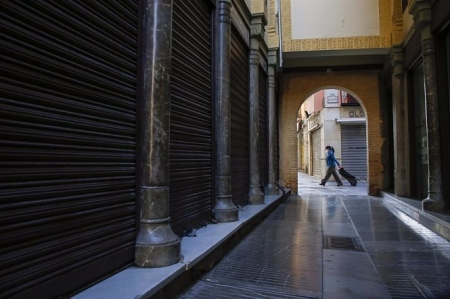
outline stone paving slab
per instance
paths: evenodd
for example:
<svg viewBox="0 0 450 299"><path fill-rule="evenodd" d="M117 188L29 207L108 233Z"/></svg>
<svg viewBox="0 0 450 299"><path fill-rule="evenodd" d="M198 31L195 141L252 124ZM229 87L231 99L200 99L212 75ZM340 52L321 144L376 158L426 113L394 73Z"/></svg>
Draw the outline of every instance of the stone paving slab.
<svg viewBox="0 0 450 299"><path fill-rule="evenodd" d="M216 298L339 298L356 298L360 299L379 298L409 299L414 298L450 298L450 243L403 213L390 210L382 199L365 195L365 187L361 186L333 193L332 187L324 189L321 193L293 195L270 215L214 268L179 298L214 298L215 292L224 292L229 288L233 288L231 297L222 297L221 293ZM353 249L343 247L327 248L333 235L336 239L354 240L359 245ZM306 192L307 187L303 186L299 193ZM309 178L311 183L319 183L313 178ZM304 179L300 177L299 182L306 184Z"/></svg>
<svg viewBox="0 0 450 299"><path fill-rule="evenodd" d="M298 195L311 195L326 196L330 195L337 196L348 196L352 195L367 196L368 194L368 185L367 181L359 181L357 186L351 186L347 180L343 180L343 186L338 187L334 181L330 181L324 186L319 185L321 179L313 176L309 176L307 173L298 172Z"/></svg>

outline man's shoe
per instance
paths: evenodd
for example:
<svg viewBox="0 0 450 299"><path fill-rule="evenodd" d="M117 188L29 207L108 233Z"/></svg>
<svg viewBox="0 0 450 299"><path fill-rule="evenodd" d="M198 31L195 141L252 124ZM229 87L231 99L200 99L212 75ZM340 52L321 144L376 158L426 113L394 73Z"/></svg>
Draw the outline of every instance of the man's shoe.
<svg viewBox="0 0 450 299"><path fill-rule="evenodd" d="M344 186L342 184L338 184L337 186Z"/></svg>
<svg viewBox="0 0 450 299"><path fill-rule="evenodd" d="M318 185L325 186L325 183L322 182Z"/></svg>

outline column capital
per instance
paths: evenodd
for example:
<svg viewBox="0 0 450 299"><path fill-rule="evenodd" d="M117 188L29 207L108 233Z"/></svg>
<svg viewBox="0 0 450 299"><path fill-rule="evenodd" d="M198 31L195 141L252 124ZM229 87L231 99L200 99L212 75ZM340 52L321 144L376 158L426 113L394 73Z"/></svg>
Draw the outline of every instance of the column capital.
<svg viewBox="0 0 450 299"><path fill-rule="evenodd" d="M265 31L265 25L267 25L267 20L263 14L258 14L252 16L250 28L250 34L251 38L256 38L260 40L264 39Z"/></svg>
<svg viewBox="0 0 450 299"><path fill-rule="evenodd" d="M396 75L400 75L404 73L404 63L402 47L399 45L397 45L390 48L390 59L391 65L393 68L393 74Z"/></svg>
<svg viewBox="0 0 450 299"><path fill-rule="evenodd" d="M268 53L268 65L275 68L278 66L278 51L276 50L272 50L271 48Z"/></svg>
<svg viewBox="0 0 450 299"><path fill-rule="evenodd" d="M413 17L413 18L416 28L421 29L425 27L430 26L431 22L431 4L429 0L414 0L409 10L409 12Z"/></svg>
<svg viewBox="0 0 450 299"><path fill-rule="evenodd" d="M231 25L231 12L232 0L218 0L216 1L217 11L217 19L219 23L223 22Z"/></svg>

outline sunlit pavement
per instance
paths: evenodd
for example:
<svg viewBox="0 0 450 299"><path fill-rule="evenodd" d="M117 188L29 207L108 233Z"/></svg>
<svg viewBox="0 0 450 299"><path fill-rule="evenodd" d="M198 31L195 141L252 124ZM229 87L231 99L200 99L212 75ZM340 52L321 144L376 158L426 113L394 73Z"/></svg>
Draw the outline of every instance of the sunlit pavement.
<svg viewBox="0 0 450 299"><path fill-rule="evenodd" d="M395 209L388 209L382 199L367 196L367 183L359 183L357 187L352 187L347 183L342 187L336 187L334 182L329 182L326 187L319 186L320 179L299 174L299 195L293 195L270 215L234 249L196 283L180 298L328 298L332 299L351 298L450 298L450 243Z"/></svg>
<svg viewBox="0 0 450 299"><path fill-rule="evenodd" d="M298 174L298 195L307 195L311 194L320 195L356 195L367 196L368 192L368 185L367 181L359 181L356 186L351 186L349 182L343 178L342 179L344 186L337 186L336 182L332 181L328 181L325 186L319 185L321 178L316 177L300 172Z"/></svg>

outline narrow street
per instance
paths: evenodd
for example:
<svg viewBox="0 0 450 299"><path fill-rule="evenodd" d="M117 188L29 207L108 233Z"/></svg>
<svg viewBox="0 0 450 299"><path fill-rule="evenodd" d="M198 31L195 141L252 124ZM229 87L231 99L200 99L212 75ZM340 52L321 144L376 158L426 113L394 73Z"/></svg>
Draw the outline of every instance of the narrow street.
<svg viewBox="0 0 450 299"><path fill-rule="evenodd" d="M367 196L367 184L362 182L356 187L351 187L346 183L341 187L336 187L332 181L324 187L318 185L319 179L300 174L299 195L293 195L270 215L236 247L184 294L179 298L338 298L450 298L450 243L407 216L387 205L380 198Z"/></svg>

